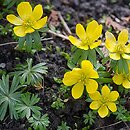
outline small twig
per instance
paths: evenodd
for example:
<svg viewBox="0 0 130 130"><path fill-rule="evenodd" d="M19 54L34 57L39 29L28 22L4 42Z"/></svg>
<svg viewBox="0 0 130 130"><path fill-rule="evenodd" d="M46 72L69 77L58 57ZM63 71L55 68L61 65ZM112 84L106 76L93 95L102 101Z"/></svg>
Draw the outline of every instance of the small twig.
<svg viewBox="0 0 130 130"><path fill-rule="evenodd" d="M66 31L70 34L72 34L72 33L69 28L67 24L62 16L60 12L58 12L58 15Z"/></svg>
<svg viewBox="0 0 130 130"><path fill-rule="evenodd" d="M130 130L130 128L127 123L123 121L123 123L127 126L125 127L129 129L127 130Z"/></svg>
<svg viewBox="0 0 130 130"><path fill-rule="evenodd" d="M19 42L8 42L6 43L0 44L0 47L3 46L14 44L17 44ZM46 41L54 39L52 38L45 38L41 37L41 41Z"/></svg>
<svg viewBox="0 0 130 130"><path fill-rule="evenodd" d="M41 59L37 51L36 53L37 57L40 63L41 63Z"/></svg>
<svg viewBox="0 0 130 130"><path fill-rule="evenodd" d="M48 32L56 36L60 37L64 39L69 40L68 37L62 34L54 32L51 30L48 31Z"/></svg>
<svg viewBox="0 0 130 130"><path fill-rule="evenodd" d="M123 121L119 121L117 122L106 126L98 127L100 128L96 128L93 130L97 130L109 127L114 126L121 123Z"/></svg>

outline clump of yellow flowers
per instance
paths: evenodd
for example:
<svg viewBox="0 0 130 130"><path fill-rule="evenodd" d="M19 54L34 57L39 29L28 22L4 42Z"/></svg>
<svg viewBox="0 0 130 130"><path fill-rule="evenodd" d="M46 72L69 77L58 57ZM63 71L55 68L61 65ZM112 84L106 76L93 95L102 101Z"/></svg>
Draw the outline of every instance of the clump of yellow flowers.
<svg viewBox="0 0 130 130"><path fill-rule="evenodd" d="M46 24L47 20L47 16L43 18L41 18L43 14L43 12L42 5L38 4L32 11L32 8L29 2L22 2L18 5L17 10L19 17L14 16L16 15L11 14L7 15L7 20L11 23L17 26L13 28L15 29L13 29L15 34L20 37L24 37L25 35L29 33L33 33L36 30L41 28Z"/></svg>
<svg viewBox="0 0 130 130"><path fill-rule="evenodd" d="M84 91L84 86L86 87L86 91L91 99L93 100L90 104L90 108L94 110L97 110L100 117L103 118L109 115L110 111L112 112L116 112L117 110L116 102L120 94L116 91L110 91L109 87L106 85L103 86L101 90L101 94L98 90L98 82L95 80L99 78L98 71L94 70L93 64L89 61L91 59L87 58L84 60L82 60L81 64L81 68L73 68L72 71L67 72L64 74L63 83L67 86L73 86L71 92L74 99L77 99L81 97ZM106 32L106 36L105 45L109 52L110 59L116 61L114 66L118 65L117 66L116 70L117 70L112 79L115 84L120 85L122 84L123 87L128 89L129 87L130 89L130 63L127 62L127 60L130 60L130 43L128 43L128 31L127 29L123 29L119 34L118 36L118 40L116 40L116 39L112 33L108 32ZM88 50L92 50L96 48L101 44L101 40L99 40L100 35L101 37L102 31L102 25L98 24L98 22L94 20L88 24L86 30L85 29L81 24L77 24L76 27L76 33L79 38L74 37L71 35L68 37L70 42L79 49L87 51ZM121 66L125 68L124 70L120 72L119 70L120 65ZM126 67L129 66L128 68ZM128 70L129 72L126 71Z"/></svg>

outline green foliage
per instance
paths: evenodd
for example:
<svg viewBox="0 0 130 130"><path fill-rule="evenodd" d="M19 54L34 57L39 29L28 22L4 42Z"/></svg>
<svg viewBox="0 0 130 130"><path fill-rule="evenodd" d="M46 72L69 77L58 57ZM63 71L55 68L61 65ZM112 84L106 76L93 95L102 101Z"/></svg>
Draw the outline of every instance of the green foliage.
<svg viewBox="0 0 130 130"><path fill-rule="evenodd" d="M67 126L67 123L62 121L61 125L59 126L58 126L57 130L69 130L70 128L71 127Z"/></svg>
<svg viewBox="0 0 130 130"><path fill-rule="evenodd" d="M6 24L6 26L0 25L0 35L4 35L3 36L8 34L8 33L12 31L12 26L10 24Z"/></svg>
<svg viewBox="0 0 130 130"><path fill-rule="evenodd" d="M26 0L3 0L3 5L6 6L8 7L6 8L10 8L16 4L17 5L21 2Z"/></svg>
<svg viewBox="0 0 130 130"><path fill-rule="evenodd" d="M20 101L20 95L21 93L17 91L21 86L19 85L19 81L18 77L15 76L12 81L12 83L10 86L9 81L9 75L6 76L4 75L3 75L1 80L0 78L0 120L3 120L4 119L6 114L8 111L9 109L9 114L11 119L13 119L13 116L16 120L18 118L17 111L16 113L15 107L16 103Z"/></svg>
<svg viewBox="0 0 130 130"><path fill-rule="evenodd" d="M96 117L95 112L91 111L89 111L88 114L85 114L83 115L84 119L84 123L86 124L93 125L95 122Z"/></svg>
<svg viewBox="0 0 130 130"><path fill-rule="evenodd" d="M41 108L35 105L35 104L39 102L40 98L38 98L38 96L33 94L31 95L32 94L28 92L21 95L21 101L16 104L16 108L17 112L20 116L22 119L24 117L29 118L32 114L32 113L36 114L40 114L40 110L43 110Z"/></svg>
<svg viewBox="0 0 130 130"><path fill-rule="evenodd" d="M123 106L118 106L118 108L116 112L112 114L116 115L116 119L119 120L123 121L127 122L125 121L130 121L130 112L126 110Z"/></svg>
<svg viewBox="0 0 130 130"><path fill-rule="evenodd" d="M47 64L43 63L40 63L33 66L32 65L32 59L27 59L27 63L25 64L21 64L17 66L15 70L17 71L11 73L11 75L18 75L20 78L20 83L29 85L33 85L37 83L42 81L43 77L42 74L46 74L47 72L47 67L45 65Z"/></svg>
<svg viewBox="0 0 130 130"><path fill-rule="evenodd" d="M48 127L50 122L49 119L48 115L46 114L42 115L44 116L38 115L35 114L35 116L33 113L32 118L31 116L28 120L31 125L34 129L35 130L47 130L47 126Z"/></svg>
<svg viewBox="0 0 130 130"><path fill-rule="evenodd" d="M51 107L57 109L63 108L62 109L65 107L63 102L60 98L56 98L58 99L52 103Z"/></svg>

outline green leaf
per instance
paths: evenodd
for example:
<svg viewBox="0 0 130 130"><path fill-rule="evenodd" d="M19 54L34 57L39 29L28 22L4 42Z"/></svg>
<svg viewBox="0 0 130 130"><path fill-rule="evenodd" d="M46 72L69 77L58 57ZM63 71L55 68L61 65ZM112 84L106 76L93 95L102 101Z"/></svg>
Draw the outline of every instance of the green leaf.
<svg viewBox="0 0 130 130"><path fill-rule="evenodd" d="M100 83L111 83L112 81L112 79L110 78L103 78L101 77L96 80L97 81Z"/></svg>
<svg viewBox="0 0 130 130"><path fill-rule="evenodd" d="M122 60L122 65L125 73L128 74L129 72L129 70L127 60L123 59Z"/></svg>
<svg viewBox="0 0 130 130"><path fill-rule="evenodd" d="M94 49L98 52L97 53L102 57L100 58L104 58L104 55L98 46L97 48Z"/></svg>
<svg viewBox="0 0 130 130"><path fill-rule="evenodd" d="M26 41L25 48L27 52L31 52L32 46L32 35L31 34L27 34L26 37Z"/></svg>
<svg viewBox="0 0 130 130"><path fill-rule="evenodd" d="M34 40L33 45L33 49L40 50L42 49L42 45L40 36L38 32L39 31L34 31L36 32L32 33L32 36Z"/></svg>

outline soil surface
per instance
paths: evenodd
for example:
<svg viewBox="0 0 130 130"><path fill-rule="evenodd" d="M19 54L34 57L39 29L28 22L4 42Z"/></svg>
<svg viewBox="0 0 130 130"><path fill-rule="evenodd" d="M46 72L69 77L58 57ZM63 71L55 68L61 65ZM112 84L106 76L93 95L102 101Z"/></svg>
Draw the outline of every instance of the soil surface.
<svg viewBox="0 0 130 130"><path fill-rule="evenodd" d="M16 44L8 45L0 47L0 66L4 64L0 69L6 70L8 72L12 71L15 66L20 63L24 63L28 57L32 57L34 60L34 64L38 63L39 61L47 63L48 69L48 73L45 77L44 82L44 90L37 91L33 89L29 91L39 94L41 98L39 105L43 108L42 113L47 113L49 116L50 124L47 130L56 130L61 123L61 121L67 122L67 125L71 127L72 130L83 130L81 129L87 126L82 122L84 121L83 114L87 114L89 103L85 102L84 97L78 100L74 100L71 96L59 94L59 90L62 84L59 84L54 81L54 77L62 79L65 72L67 68L67 61L61 52L65 52L69 53L71 48L70 42L62 38L53 35L47 32L46 38L52 38L51 40L43 41L42 43L45 50L41 51L34 55L17 51L14 48ZM122 18L130 16L130 8L128 0L118 0L118 2L111 2L115 0L49 0L39 0L35 1L33 0L30 2L37 3L42 3L43 7L52 6L52 10L55 11L53 15L51 10L49 10L46 8L44 10L44 14L48 16L52 15L49 21L50 25L50 28L55 28L64 35L68 35L68 33L57 16L56 12L60 11L61 14L64 19L72 32L75 33L75 26L77 23L81 23L85 24L87 20L94 19L101 22L105 25L105 18L109 17L113 19L121 20ZM110 125L116 121L114 116L110 116L109 118L103 119L98 118L95 122L96 122L91 129L92 130L99 128L99 130L127 130L125 123L120 123L116 125ZM0 122L0 130L27 130L28 124L25 119L19 120L18 121L12 120L8 117L2 122ZM55 97L60 95L63 100L67 98L69 100L65 104L65 108L57 110L51 107L51 104L55 101ZM14 41L9 33L7 37L3 36L0 37L1 44L6 43L4 42ZM119 23L124 27L129 27L129 23ZM111 126L103 129L100 127L109 125ZM0 21L0 24L4 25L5 21ZM110 27L104 27L104 32Z"/></svg>

